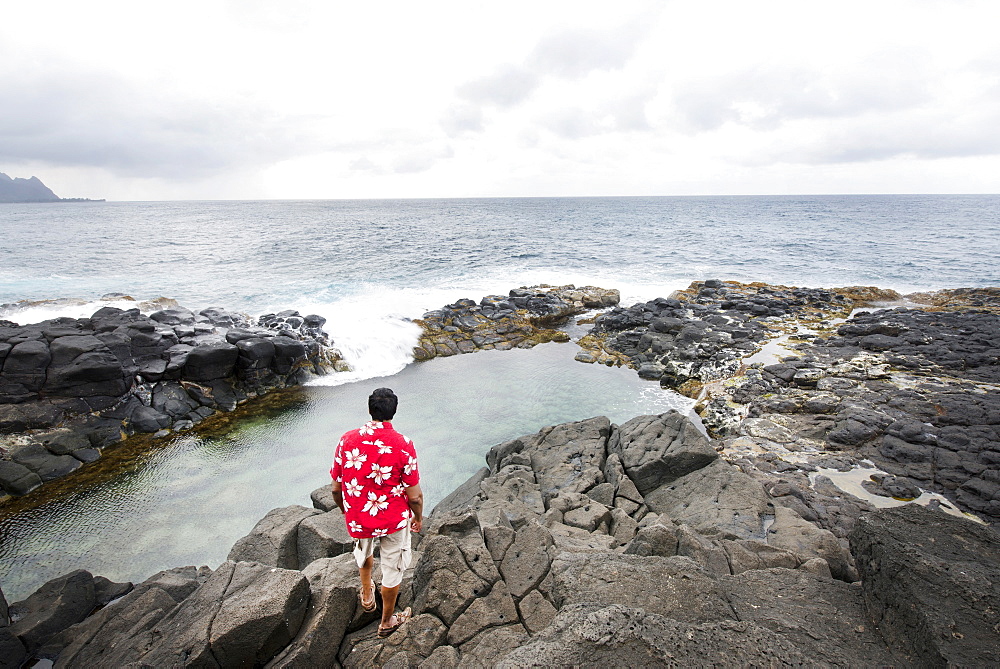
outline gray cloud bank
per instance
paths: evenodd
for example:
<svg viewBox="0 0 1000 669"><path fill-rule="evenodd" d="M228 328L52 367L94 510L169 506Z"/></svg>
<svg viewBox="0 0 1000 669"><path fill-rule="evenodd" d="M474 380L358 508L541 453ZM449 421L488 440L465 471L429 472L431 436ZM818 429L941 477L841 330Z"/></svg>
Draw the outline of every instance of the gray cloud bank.
<svg viewBox="0 0 1000 669"><path fill-rule="evenodd" d="M301 153L305 144L290 131L288 123L265 110L232 103L219 104L204 100L178 97L147 87L142 87L105 73L49 71L28 77L12 71L0 77L0 160L5 162L38 161L59 165L103 168L122 176L176 179L203 176L240 165L268 163Z"/></svg>

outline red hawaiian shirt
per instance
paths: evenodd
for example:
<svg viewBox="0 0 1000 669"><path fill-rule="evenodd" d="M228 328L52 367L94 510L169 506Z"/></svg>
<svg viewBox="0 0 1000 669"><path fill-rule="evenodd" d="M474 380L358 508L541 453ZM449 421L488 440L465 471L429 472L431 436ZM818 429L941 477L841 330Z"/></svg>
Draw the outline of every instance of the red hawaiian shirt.
<svg viewBox="0 0 1000 669"><path fill-rule="evenodd" d="M370 421L359 429L345 433L338 444L330 471L333 480L341 483L348 533L355 538L379 537L394 533L404 528L410 521L412 514L409 508L405 490L419 482L416 454L411 440L394 430L390 422Z"/></svg>

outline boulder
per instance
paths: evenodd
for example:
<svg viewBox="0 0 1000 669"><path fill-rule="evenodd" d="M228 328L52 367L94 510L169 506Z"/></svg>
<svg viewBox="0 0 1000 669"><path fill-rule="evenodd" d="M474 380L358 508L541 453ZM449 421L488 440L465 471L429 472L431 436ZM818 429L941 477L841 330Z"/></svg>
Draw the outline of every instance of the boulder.
<svg viewBox="0 0 1000 669"><path fill-rule="evenodd" d="M550 532L537 522L529 522L517 530L513 543L507 550L499 566L499 570L511 593L515 598L520 599L539 585L548 572L551 564L549 549L554 543Z"/></svg>
<svg viewBox="0 0 1000 669"><path fill-rule="evenodd" d="M722 460L715 460L706 466L658 488L645 496L645 503L652 512L667 514L673 521L686 524L702 534L719 535L723 538L740 539L763 537L762 517L771 512L768 497L761 484L734 466Z"/></svg>
<svg viewBox="0 0 1000 669"><path fill-rule="evenodd" d="M258 563L228 561L222 565L194 592L150 630L146 641L141 637L121 649L120 657L127 662L140 662L146 666L217 666L262 666L294 638L305 616L309 598L309 583L300 572L276 568Z"/></svg>
<svg viewBox="0 0 1000 669"><path fill-rule="evenodd" d="M678 544L678 528L668 521L658 521L637 529L635 537L628 543L624 552L631 555L646 556L658 556L669 557L677 554Z"/></svg>
<svg viewBox="0 0 1000 669"><path fill-rule="evenodd" d="M10 606L10 616L14 621L9 628L21 641L29 653L33 653L53 635L83 620L97 605L92 574L84 570L77 570L47 582L26 599Z"/></svg>
<svg viewBox="0 0 1000 669"><path fill-rule="evenodd" d="M51 354L48 346L44 341L36 340L20 341L12 346L5 357L0 375L0 401L22 401L32 396L41 389L46 380L46 370L51 360Z"/></svg>
<svg viewBox="0 0 1000 669"><path fill-rule="evenodd" d="M47 394L70 397L88 397L97 396L118 397L128 392L130 384L120 362L104 342L92 335L59 337L50 343L51 359L43 388Z"/></svg>
<svg viewBox="0 0 1000 669"><path fill-rule="evenodd" d="M606 606L615 605L630 606L685 622L700 623L735 619L724 592L718 583L690 558L677 556L669 557L628 555L613 553L563 553L556 557L552 566L554 577L552 596L557 608L584 603Z"/></svg>
<svg viewBox="0 0 1000 669"><path fill-rule="evenodd" d="M539 434L539 438L523 450L531 459L531 469L535 472L544 500L561 492L585 492L597 484L603 482L603 471L606 455L606 444L612 428L609 419L603 416L582 421L558 425Z"/></svg>
<svg viewBox="0 0 1000 669"><path fill-rule="evenodd" d="M130 414L128 421L128 425L136 432L141 433L154 433L171 426L171 417L150 406L140 405L134 407Z"/></svg>
<svg viewBox="0 0 1000 669"><path fill-rule="evenodd" d="M857 581L857 574L850 554L832 532L821 528L803 519L793 510L778 505L774 508L775 521L767 530L767 543L772 546L790 551L801 556L822 558L828 563L834 578L850 582Z"/></svg>
<svg viewBox="0 0 1000 669"><path fill-rule="evenodd" d="M536 634L549 625L557 614L555 607L537 590L532 590L519 602L517 606L521 621L530 634Z"/></svg>
<svg viewBox="0 0 1000 669"><path fill-rule="evenodd" d="M30 444L15 451L11 457L13 461L35 472L43 482L49 481L67 474L83 466L81 461L69 455L55 455L39 444Z"/></svg>
<svg viewBox="0 0 1000 669"><path fill-rule="evenodd" d="M331 484L327 484L318 488L311 493L310 497L314 507L319 510L324 512L328 512L338 508L333 497Z"/></svg>
<svg viewBox="0 0 1000 669"><path fill-rule="evenodd" d="M904 657L892 651L881 636L878 627L869 623L860 589L844 582L816 576L805 571L774 568L746 571L736 576L724 577L720 581L739 620L754 623L770 630L778 637L791 642L801 652L810 658L810 664L825 666L904 666L909 664Z"/></svg>
<svg viewBox="0 0 1000 669"><path fill-rule="evenodd" d="M239 350L236 346L223 341L216 341L197 345L187 353L184 363L183 372L184 378L196 381L208 381L231 376L239 354Z"/></svg>
<svg viewBox="0 0 1000 669"><path fill-rule="evenodd" d="M249 534L238 540L231 549L228 557L229 561L252 561L288 569L298 569L298 528L300 523L307 518L320 514L319 510L296 505L270 510L254 527Z"/></svg>
<svg viewBox="0 0 1000 669"><path fill-rule="evenodd" d="M317 559L332 557L352 552L355 540L348 534L343 514L337 509L328 512L306 517L298 524L297 535L297 568L302 569Z"/></svg>
<svg viewBox="0 0 1000 669"><path fill-rule="evenodd" d="M518 622L518 613L510 593L504 581L499 581L492 588L488 595L475 599L450 627L447 634L447 641L450 645L457 646L467 641L484 629L503 626Z"/></svg>
<svg viewBox="0 0 1000 669"><path fill-rule="evenodd" d="M42 479L38 474L21 464L6 460L0 460L0 489L7 493L14 495L24 495L42 485Z"/></svg>
<svg viewBox="0 0 1000 669"><path fill-rule="evenodd" d="M609 441L608 451L618 455L628 476L634 483L639 493L643 495L703 467L718 458L718 454L693 424L677 411L672 410L659 416L639 416L628 421L615 430Z"/></svg>
<svg viewBox="0 0 1000 669"><path fill-rule="evenodd" d="M1000 538L991 528L915 504L908 504L867 514L858 520L850 537L851 549L855 556L869 613L885 638L905 651L910 657L910 664L926 666L986 666L1000 664L1000 606Z"/></svg>
<svg viewBox="0 0 1000 669"><path fill-rule="evenodd" d="M523 626L519 624L490 628L480 633L460 647L461 665L471 667L492 667L513 648L520 646L528 640L529 636Z"/></svg>
<svg viewBox="0 0 1000 669"><path fill-rule="evenodd" d="M28 652L18 637L11 631L9 627L0 627L0 669L19 669L28 658Z"/></svg>
<svg viewBox="0 0 1000 669"><path fill-rule="evenodd" d="M131 592L65 631L59 644L50 643L38 652L48 657L58 653L57 667L92 666L119 666L131 655L117 655L118 649L130 646L133 638L149 630L180 602L193 592L211 573L208 568L183 567L160 572L135 587Z"/></svg>
<svg viewBox="0 0 1000 669"><path fill-rule="evenodd" d="M276 668L334 666L345 634L356 613L360 583L357 566L352 555L341 555L334 558L325 558L314 561L302 570L302 574L308 581L310 589L309 605L303 622L297 634L283 651L266 666Z"/></svg>
<svg viewBox="0 0 1000 669"><path fill-rule="evenodd" d="M814 662L784 638L767 628L751 622L724 621L699 623L682 622L641 608L617 605L578 604L563 608L550 626L502 658L495 666L507 668L534 666L640 667L659 666L805 666Z"/></svg>
<svg viewBox="0 0 1000 669"><path fill-rule="evenodd" d="M470 569L459 547L453 538L441 535L430 535L421 542L422 557L415 566L413 582L414 602L413 608L415 613L430 613L448 625L452 624L474 600L489 591L489 584Z"/></svg>

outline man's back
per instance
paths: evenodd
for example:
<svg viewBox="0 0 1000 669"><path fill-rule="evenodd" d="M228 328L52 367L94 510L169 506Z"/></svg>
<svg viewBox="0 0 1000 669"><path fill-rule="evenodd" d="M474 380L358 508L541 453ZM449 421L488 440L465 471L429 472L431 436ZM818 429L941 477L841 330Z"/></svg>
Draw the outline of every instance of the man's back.
<svg viewBox="0 0 1000 669"><path fill-rule="evenodd" d="M349 534L355 538L378 537L393 533L403 528L410 522L411 514L405 490L419 481L416 454L412 442L393 428L391 422L373 420L356 430L351 430L343 435L336 449L331 474L334 480L342 481L345 511Z"/></svg>

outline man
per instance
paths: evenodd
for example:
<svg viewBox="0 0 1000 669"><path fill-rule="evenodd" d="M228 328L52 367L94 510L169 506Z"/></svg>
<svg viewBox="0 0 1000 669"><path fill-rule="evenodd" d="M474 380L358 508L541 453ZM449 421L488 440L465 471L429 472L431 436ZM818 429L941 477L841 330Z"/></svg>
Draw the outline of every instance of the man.
<svg viewBox="0 0 1000 669"><path fill-rule="evenodd" d="M368 398L369 412L372 420L359 429L345 433L336 447L331 473L334 500L345 516L348 532L355 540L354 555L358 566L361 583L360 601L363 609L369 613L376 609L375 586L372 577L374 542L379 539L382 576L382 594L383 610L377 636L386 637L403 625L413 615L409 607L399 613L395 613L395 605L404 572L411 563L410 531L421 532L423 496L419 484L416 454L412 441L396 431L391 425L399 400L390 388L378 388Z"/></svg>

